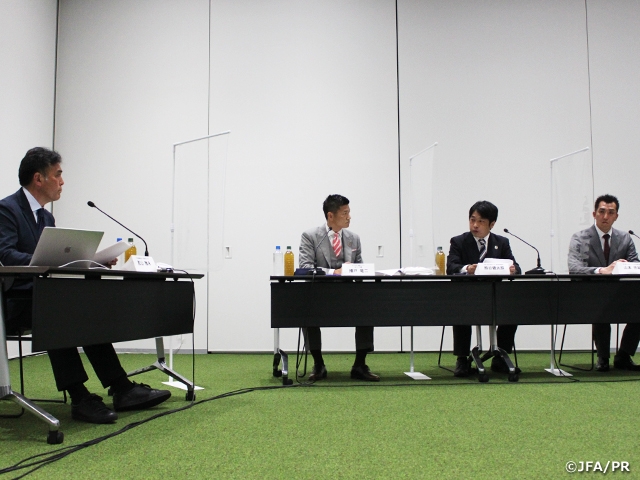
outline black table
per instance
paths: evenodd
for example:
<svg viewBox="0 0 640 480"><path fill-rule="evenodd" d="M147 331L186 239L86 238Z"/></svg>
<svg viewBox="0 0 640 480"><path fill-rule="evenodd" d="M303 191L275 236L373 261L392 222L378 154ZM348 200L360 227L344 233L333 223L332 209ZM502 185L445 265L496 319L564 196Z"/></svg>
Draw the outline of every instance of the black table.
<svg viewBox="0 0 640 480"><path fill-rule="evenodd" d="M475 325L527 324L552 326L551 369L555 369L553 326L559 324L586 324L617 321L621 323L640 322L640 316L633 314L640 310L640 275L536 275L490 276L455 275L451 276L395 276L347 277L332 276L304 277L271 277L271 325L275 330L274 355L279 353L279 328L358 326L412 326ZM491 351L496 351L495 335L491 335ZM274 373L278 364L274 361Z"/></svg>
<svg viewBox="0 0 640 480"><path fill-rule="evenodd" d="M157 360L153 365L131 372L129 376L155 369L161 370L187 386L187 399L193 398L194 384L166 366L162 336L193 333L193 307L194 289L192 281L203 276L190 274L133 272L101 269L82 269L39 267L0 267L0 277L8 281L33 280L33 303L32 343L34 351L40 351L87 345L118 342L156 337ZM0 399L11 399L50 425L49 443L60 443L62 439L58 420L11 389L9 373L5 326L3 317L0 322ZM5 291L0 288L0 301L4 305Z"/></svg>

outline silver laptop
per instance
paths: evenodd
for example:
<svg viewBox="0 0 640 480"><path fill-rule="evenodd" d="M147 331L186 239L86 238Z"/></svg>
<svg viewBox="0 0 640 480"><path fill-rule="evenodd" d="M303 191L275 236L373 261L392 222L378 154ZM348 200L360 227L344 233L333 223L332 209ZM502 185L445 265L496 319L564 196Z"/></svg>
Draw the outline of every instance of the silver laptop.
<svg viewBox="0 0 640 480"><path fill-rule="evenodd" d="M91 264L88 260L93 260L95 254L104 232L62 228L50 227L45 227L42 233L31 260L30 266L50 266L57 267L66 266L72 268L89 268Z"/></svg>

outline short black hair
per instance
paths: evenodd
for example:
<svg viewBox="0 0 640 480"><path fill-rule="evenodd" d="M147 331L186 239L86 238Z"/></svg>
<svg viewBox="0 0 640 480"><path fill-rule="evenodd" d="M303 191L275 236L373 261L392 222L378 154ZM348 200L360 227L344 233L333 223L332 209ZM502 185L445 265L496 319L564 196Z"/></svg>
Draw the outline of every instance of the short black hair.
<svg viewBox="0 0 640 480"><path fill-rule="evenodd" d="M345 197L341 195L337 194L332 194L325 199L323 203L323 211L326 219L328 219L328 213L331 212L336 214L341 207L349 204L349 200Z"/></svg>
<svg viewBox="0 0 640 480"><path fill-rule="evenodd" d="M19 167L19 179L20 185L24 187L29 185L33 181L34 173L40 173L46 176L47 170L50 166L56 165L62 162L60 154L52 150L42 147L36 147L31 149L30 149L22 160Z"/></svg>
<svg viewBox="0 0 640 480"><path fill-rule="evenodd" d="M495 205L488 201L478 201L470 208L469 213L469 218L477 211L480 216L485 219L489 220L490 223L497 221L498 215L498 209Z"/></svg>
<svg viewBox="0 0 640 480"><path fill-rule="evenodd" d="M594 212L598 210L598 208L599 204L603 201L608 204L609 203L615 203L616 205L616 212L619 212L619 203L618 199L614 196L609 194L605 194L598 197L595 202L594 207Z"/></svg>

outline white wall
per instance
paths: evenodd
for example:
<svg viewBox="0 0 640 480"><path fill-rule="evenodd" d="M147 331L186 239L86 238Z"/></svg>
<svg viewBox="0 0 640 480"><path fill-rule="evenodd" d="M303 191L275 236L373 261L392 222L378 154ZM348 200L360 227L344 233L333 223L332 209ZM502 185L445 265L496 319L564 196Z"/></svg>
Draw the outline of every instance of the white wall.
<svg viewBox="0 0 640 480"><path fill-rule="evenodd" d="M301 231L323 224L322 202L329 193L340 193L350 198L352 215L351 229L362 236L364 260L381 268L398 266L398 172L395 31L394 1L355 0L326 2L264 1L212 1L211 72L211 131L231 129L225 224L225 244L232 247L234 255L211 280L209 346L211 350L267 350L272 343L268 277L271 272L272 253L276 245L292 245L297 260ZM323 340L326 350L353 350L353 329L325 330ZM398 349L398 328L395 335L377 332L378 349ZM298 332L285 331L282 338L283 348L293 349ZM384 245L385 257L376 258L376 245Z"/></svg>
<svg viewBox="0 0 640 480"><path fill-rule="evenodd" d="M17 175L19 163L28 149L37 146L52 147L53 135L53 119L55 76L56 24L57 0L22 1L14 0L0 2L0 66L0 130L2 137L0 144L0 154L4 173L0 178L0 195L5 196L17 190L19 185Z"/></svg>
<svg viewBox="0 0 640 480"><path fill-rule="evenodd" d="M85 204L90 200L133 230L144 237L155 260L168 263L170 258L171 189L172 185L172 143L208 134L208 91L209 63L208 58L209 4L207 0L184 2L128 1L90 2L71 0L61 0L56 109L56 147L64 157L66 186L62 198L55 206L57 225L105 230L103 246L114 242L116 238L130 236L122 228ZM197 350L206 348L206 299L199 302L195 333ZM135 347L154 348L154 341L134 342ZM139 252L143 252L143 244L137 241Z"/></svg>
<svg viewBox="0 0 640 480"><path fill-rule="evenodd" d="M53 134L55 75L55 64L57 0L35 0L27 2L16 0L0 2L0 101L0 156L3 173L0 177L0 199L16 191L19 187L17 174L20 160L24 157L27 150L35 146L52 147ZM8 345L10 357L17 355L17 346L12 342ZM25 348L29 351L31 345L25 344Z"/></svg>

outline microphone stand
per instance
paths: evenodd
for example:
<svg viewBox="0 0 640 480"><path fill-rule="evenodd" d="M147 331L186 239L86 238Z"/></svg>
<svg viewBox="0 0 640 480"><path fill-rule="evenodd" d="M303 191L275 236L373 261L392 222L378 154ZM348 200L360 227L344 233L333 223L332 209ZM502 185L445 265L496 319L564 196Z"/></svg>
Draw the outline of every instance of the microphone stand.
<svg viewBox="0 0 640 480"><path fill-rule="evenodd" d="M537 248L525 241L521 238L514 234L509 231L508 229L504 228L504 232L513 236L532 248L537 252L537 267L525 272L525 276L527 274L531 275L532 274L538 274L543 275L546 273L544 268L541 267L541 261L539 252Z"/></svg>
<svg viewBox="0 0 640 480"><path fill-rule="evenodd" d="M93 208L95 208L109 218L124 228L138 238L143 241L143 242L145 246L145 251L144 256L147 257L149 256L148 247L146 241L141 237L123 224L112 217L95 205L95 203L91 201L87 201L87 205Z"/></svg>

